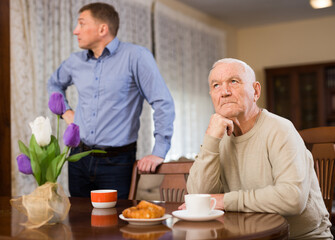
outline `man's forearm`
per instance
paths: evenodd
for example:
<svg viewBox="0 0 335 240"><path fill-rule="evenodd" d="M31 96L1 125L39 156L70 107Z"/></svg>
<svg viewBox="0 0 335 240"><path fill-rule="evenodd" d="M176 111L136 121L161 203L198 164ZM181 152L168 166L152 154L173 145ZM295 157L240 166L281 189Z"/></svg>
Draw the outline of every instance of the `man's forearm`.
<svg viewBox="0 0 335 240"><path fill-rule="evenodd" d="M222 188L221 178L221 172L219 152L219 147L220 139L205 135L204 141L199 153L191 169L187 182L187 189L189 193L212 193L210 194L220 193Z"/></svg>

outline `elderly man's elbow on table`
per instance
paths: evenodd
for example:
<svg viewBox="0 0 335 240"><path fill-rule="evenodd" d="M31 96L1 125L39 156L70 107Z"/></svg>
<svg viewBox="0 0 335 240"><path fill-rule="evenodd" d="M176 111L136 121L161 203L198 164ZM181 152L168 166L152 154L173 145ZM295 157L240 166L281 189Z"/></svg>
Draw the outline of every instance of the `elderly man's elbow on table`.
<svg viewBox="0 0 335 240"><path fill-rule="evenodd" d="M307 206L307 199L303 198L300 194L293 194L288 198L284 199L283 201L285 208L284 208L280 211L278 211L278 213L284 216L288 216L301 215L306 208Z"/></svg>

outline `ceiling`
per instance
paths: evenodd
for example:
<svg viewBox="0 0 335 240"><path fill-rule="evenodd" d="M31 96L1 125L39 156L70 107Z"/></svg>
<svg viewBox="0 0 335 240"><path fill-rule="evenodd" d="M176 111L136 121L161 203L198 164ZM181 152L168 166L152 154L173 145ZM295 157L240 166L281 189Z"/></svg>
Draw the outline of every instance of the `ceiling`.
<svg viewBox="0 0 335 240"><path fill-rule="evenodd" d="M335 15L335 3L332 7L321 9L313 9L310 5L308 0L177 0L200 11L208 14L221 20L225 23L233 26L237 28L240 28L271 24L289 21L300 20Z"/></svg>

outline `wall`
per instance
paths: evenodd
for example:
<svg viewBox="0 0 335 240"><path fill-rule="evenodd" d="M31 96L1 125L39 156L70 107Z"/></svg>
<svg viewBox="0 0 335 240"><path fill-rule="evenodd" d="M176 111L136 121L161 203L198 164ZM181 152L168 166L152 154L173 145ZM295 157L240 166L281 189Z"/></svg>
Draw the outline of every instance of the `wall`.
<svg viewBox="0 0 335 240"><path fill-rule="evenodd" d="M262 83L262 95L259 101L260 107L266 107L266 90L264 68L268 67L279 66L294 65L307 63L335 61L335 16L307 20L268 25L264 26L241 29L237 30L237 54L238 58L248 63L255 71L257 79Z"/></svg>

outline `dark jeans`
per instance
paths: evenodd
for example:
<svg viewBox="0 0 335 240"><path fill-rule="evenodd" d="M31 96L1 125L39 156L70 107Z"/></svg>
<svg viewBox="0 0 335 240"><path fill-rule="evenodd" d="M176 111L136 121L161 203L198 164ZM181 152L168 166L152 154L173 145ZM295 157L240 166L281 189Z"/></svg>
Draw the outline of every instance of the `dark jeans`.
<svg viewBox="0 0 335 240"><path fill-rule="evenodd" d="M72 197L90 197L90 191L98 189L116 189L118 192L118 199L127 199L128 197L131 181L131 177L133 164L136 158L136 149L132 151L120 153L114 157L100 157L88 155L76 162L69 162L68 168L69 170L69 189ZM78 147L71 150L71 154L79 153L82 150Z"/></svg>

